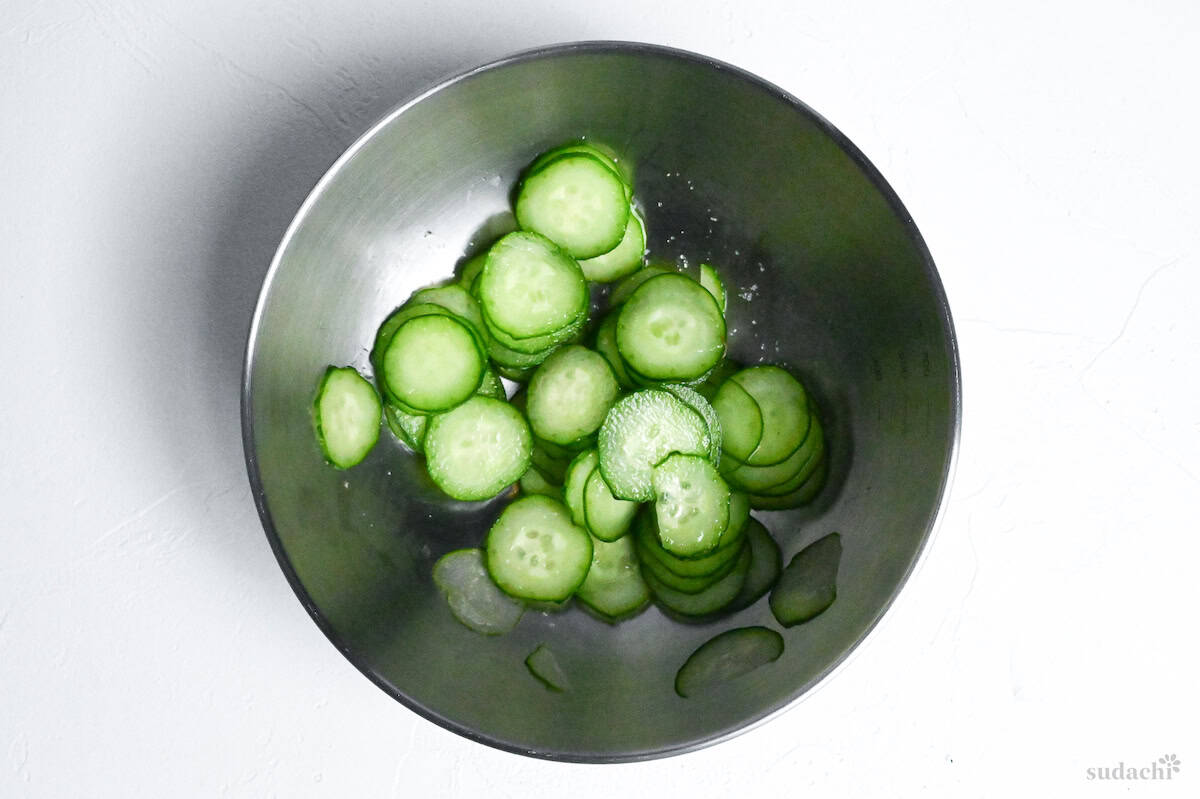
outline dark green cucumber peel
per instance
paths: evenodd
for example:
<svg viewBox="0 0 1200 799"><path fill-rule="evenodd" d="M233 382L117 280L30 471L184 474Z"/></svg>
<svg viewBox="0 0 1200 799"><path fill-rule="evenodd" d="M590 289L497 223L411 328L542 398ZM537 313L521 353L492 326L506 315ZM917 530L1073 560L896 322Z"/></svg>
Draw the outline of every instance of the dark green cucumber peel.
<svg viewBox="0 0 1200 799"><path fill-rule="evenodd" d="M819 615L832 605L836 597L836 580L842 551L841 536L835 532L820 539L799 552L783 571L770 596L770 608L777 621L784 627L791 627L808 621Z"/></svg>
<svg viewBox="0 0 1200 799"><path fill-rule="evenodd" d="M557 692L562 692L570 688L569 680L552 651L543 644L539 644L525 660L528 671L548 689Z"/></svg>
<svg viewBox="0 0 1200 799"><path fill-rule="evenodd" d="M694 697L751 672L778 659L783 654L784 642L779 633L761 626L731 629L714 637L696 649L678 671L674 685L676 693L683 698Z"/></svg>

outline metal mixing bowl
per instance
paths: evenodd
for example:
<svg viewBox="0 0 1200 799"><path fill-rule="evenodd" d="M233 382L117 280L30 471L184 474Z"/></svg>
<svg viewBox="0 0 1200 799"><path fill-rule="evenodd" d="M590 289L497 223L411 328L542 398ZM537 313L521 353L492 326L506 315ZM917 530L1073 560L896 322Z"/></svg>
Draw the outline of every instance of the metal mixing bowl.
<svg viewBox="0 0 1200 799"><path fill-rule="evenodd" d="M690 750L734 734L791 704L842 661L886 611L918 559L936 518L950 472L960 413L959 371L951 319L939 278L914 223L883 178L842 134L791 95L743 71L694 54L638 44L588 43L542 49L485 66L441 84L388 114L341 157L305 201L279 247L262 291L248 344L243 401L244 439L251 482L268 538L294 590L325 634L365 675L406 706L449 729L493 746L540 757L585 761L636 760ZM774 624L765 600L723 621L693 626L670 620L654 607L631 621L610 626L575 608L561 613L527 612L515 631L499 638L477 635L455 621L430 578L434 561L450 549L479 545L500 504L450 502L430 484L420 459L406 453L385 431L367 461L344 473L325 465L314 441L310 412L315 385L327 364L352 364L369 375L368 350L378 323L414 289L448 277L457 262L511 224L509 193L521 167L552 145L583 136L608 144L634 165L654 255L719 264L731 288L730 353L739 360L785 362L800 375L823 409L831 454L830 483L813 507L758 515L781 542L785 559L829 531L841 531L845 548L836 603L815 621L785 631L783 658L701 698L682 699L671 690L676 669L699 644L732 625ZM527 673L522 660L542 641L550 645L571 680L571 691L554 694Z"/></svg>

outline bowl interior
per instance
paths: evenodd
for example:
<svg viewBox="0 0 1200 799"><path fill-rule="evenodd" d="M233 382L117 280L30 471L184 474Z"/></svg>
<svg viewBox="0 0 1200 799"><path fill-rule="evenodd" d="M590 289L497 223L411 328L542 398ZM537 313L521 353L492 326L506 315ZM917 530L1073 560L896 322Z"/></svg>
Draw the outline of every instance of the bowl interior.
<svg viewBox="0 0 1200 799"><path fill-rule="evenodd" d="M247 452L265 525L288 576L322 628L357 666L403 703L458 732L511 750L566 759L622 759L665 754L720 739L779 709L811 687L860 641L899 590L927 537L943 492L957 428L959 378L950 321L936 273L914 227L877 173L823 119L771 87L734 69L686 54L641 46L570 46L519 58L458 78L394 113L355 146L313 192L283 243L262 295L248 354L245 413ZM446 551L480 543L501 502L455 504L432 487L420 462L385 433L366 462L345 473L325 466L312 436L310 408L317 379L328 364L352 364L369 375L368 353L377 324L415 289L450 276L457 262L511 225L509 193L520 168L547 147L583 136L608 144L633 164L654 255L718 264L730 285L730 354L738 360L783 362L800 374L822 408L830 443L831 479L815 506L790 512L755 513L779 539L785 559L828 531L841 531L845 548L835 605L813 622L783 632L787 649L780 660L706 696L683 700L671 690L675 672L694 648L724 628L773 622L765 601L720 622L695 626L672 621L654 608L622 624L608 625L575 608L555 615L528 611L513 634L488 639L456 623L431 580L432 564ZM540 642L552 647L573 685L565 694L550 693L526 672L523 659Z"/></svg>

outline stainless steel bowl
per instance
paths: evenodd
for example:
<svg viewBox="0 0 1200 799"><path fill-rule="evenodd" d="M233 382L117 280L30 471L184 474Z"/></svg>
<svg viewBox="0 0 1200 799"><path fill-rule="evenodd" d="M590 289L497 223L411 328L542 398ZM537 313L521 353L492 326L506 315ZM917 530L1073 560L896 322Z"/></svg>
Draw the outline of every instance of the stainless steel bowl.
<svg viewBox="0 0 1200 799"><path fill-rule="evenodd" d="M519 54L444 82L388 114L340 158L307 198L281 243L262 290L247 347L242 423L249 473L267 536L292 586L323 632L368 677L400 702L438 724L486 744L534 756L577 761L633 760L683 752L733 735L794 702L847 656L885 612L913 568L932 529L950 472L960 413L959 369L950 314L934 265L912 220L883 178L845 137L797 99L744 71L694 54L641 44L583 43ZM430 578L435 559L452 548L479 545L499 503L450 503L429 484L421 463L384 435L366 462L345 473L325 466L313 439L310 410L314 388L326 364L352 364L368 372L367 354L377 324L414 289L449 276L458 260L510 224L509 193L520 168L547 147L582 135L610 145L634 164L654 254L715 262L731 277L731 354L745 361L782 361L797 370L824 408L831 450L831 481L814 507L760 515L790 557L811 540L837 529L845 544L836 604L815 621L783 632L787 649L780 660L704 697L682 700L671 690L675 672L693 649L720 630L749 623L775 626L764 601L721 622L690 627L654 610L612 627L576 609L556 614L529 612L511 635L485 639L455 622ZM522 659L541 641L553 648L574 686L564 694L552 694L526 672Z"/></svg>

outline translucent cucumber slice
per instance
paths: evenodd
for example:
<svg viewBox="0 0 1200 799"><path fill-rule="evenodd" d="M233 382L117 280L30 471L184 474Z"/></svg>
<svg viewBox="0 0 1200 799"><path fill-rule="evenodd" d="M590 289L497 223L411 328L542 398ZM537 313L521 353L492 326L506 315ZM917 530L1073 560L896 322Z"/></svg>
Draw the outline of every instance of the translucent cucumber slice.
<svg viewBox="0 0 1200 799"><path fill-rule="evenodd" d="M433 581L446 598L450 611L458 621L477 633L488 635L506 634L514 628L524 612L524 604L501 591L493 582L487 572L482 551L475 548L452 551L441 557L433 567Z"/></svg>
<svg viewBox="0 0 1200 799"><path fill-rule="evenodd" d="M757 626L732 629L713 638L697 649L680 668L675 679L675 690L678 695L685 698L702 695L723 684L741 677L778 659L783 653L784 643L780 634L766 627Z"/></svg>
<svg viewBox="0 0 1200 799"><path fill-rule="evenodd" d="M820 539L799 552L783 571L770 597L770 607L777 621L786 628L809 621L824 612L834 601L837 595L836 584L842 549L840 534L834 532Z"/></svg>

